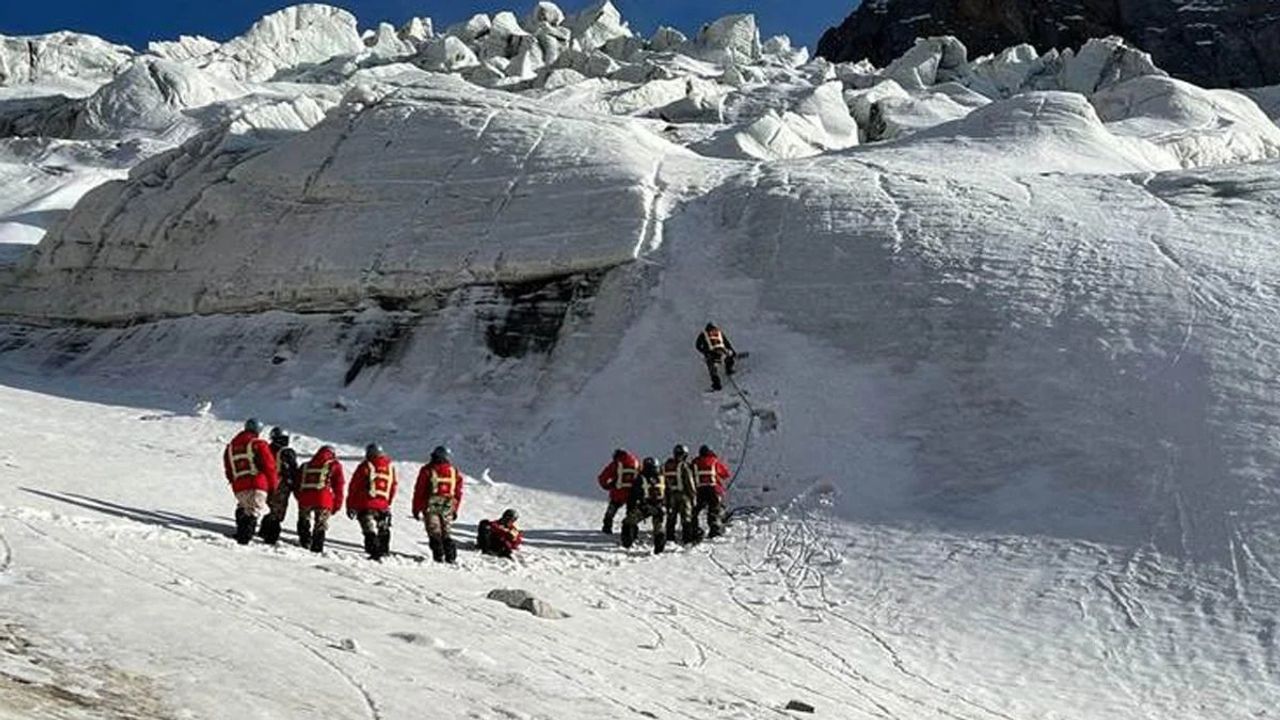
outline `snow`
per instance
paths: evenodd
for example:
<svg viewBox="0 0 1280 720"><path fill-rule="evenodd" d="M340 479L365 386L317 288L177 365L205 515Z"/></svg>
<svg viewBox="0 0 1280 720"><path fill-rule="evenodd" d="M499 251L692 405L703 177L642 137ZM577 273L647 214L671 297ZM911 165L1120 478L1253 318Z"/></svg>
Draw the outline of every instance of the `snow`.
<svg viewBox="0 0 1280 720"><path fill-rule="evenodd" d="M1274 626L1280 603L1275 373L1280 145L1272 90L1210 91L1168 78L1141 51L1113 38L1041 54L1026 45L972 61L955 38L926 38L886 69L813 60L783 37L762 42L754 17L729 15L690 39L670 29L636 37L610 2L567 15L552 3L478 16L437 36L425 17L398 29L318 4L280 10L227 44L185 36L138 53L69 34L50 35L40 72L0 91L0 594L0 716L410 718L429 708L446 717L777 718L795 700L830 718L1263 718L1280 700ZM338 516L325 555L227 541L231 503L217 460L223 444L248 415L290 428L303 455L329 442L351 463L371 438L388 448L409 480L431 446L449 444L470 481L458 528L465 542L478 521L517 506L530 541L514 562L464 553L458 568L420 564L424 533L397 501L392 557L379 565L361 558L355 524ZM713 445L739 471L730 498L740 514L726 537L657 557L597 534L603 500L593 478L615 446L658 456L676 442ZM726 392L709 395L693 334L715 319L749 355ZM530 595L566 617L539 618L487 598L500 589ZM5 39L5 69L25 46Z"/></svg>

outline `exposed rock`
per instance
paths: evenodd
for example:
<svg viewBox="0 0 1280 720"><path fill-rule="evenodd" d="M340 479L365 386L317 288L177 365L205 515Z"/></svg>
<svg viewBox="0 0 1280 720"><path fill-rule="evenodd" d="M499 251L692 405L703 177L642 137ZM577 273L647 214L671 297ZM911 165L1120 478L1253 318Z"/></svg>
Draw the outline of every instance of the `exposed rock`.
<svg viewBox="0 0 1280 720"><path fill-rule="evenodd" d="M558 610L545 601L535 597L526 591L517 589L496 589L488 592L487 599L501 602L514 609L524 610L537 617L547 619L566 619L568 615Z"/></svg>
<svg viewBox="0 0 1280 720"><path fill-rule="evenodd" d="M1019 44L1030 44L1042 53L1054 48L1078 47L1094 38L1115 35L1152 54L1156 64L1177 77L1208 87L1250 87L1280 83L1280 3L1239 1L1189 3L1178 0L1091 0L1083 4L1078 0L867 0L839 26L826 31L818 45L818 54L839 63L867 58L881 67L912 47L917 37L951 35L958 37L974 55L994 54Z"/></svg>

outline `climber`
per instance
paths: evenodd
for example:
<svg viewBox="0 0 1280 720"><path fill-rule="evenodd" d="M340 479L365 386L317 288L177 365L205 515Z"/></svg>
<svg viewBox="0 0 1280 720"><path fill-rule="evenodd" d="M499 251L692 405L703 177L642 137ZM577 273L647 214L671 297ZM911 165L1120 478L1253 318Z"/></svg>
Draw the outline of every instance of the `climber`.
<svg viewBox="0 0 1280 720"><path fill-rule="evenodd" d="M300 546L316 553L323 551L330 516L342 509L345 480L343 467L331 445L324 445L312 457L301 471L301 476L295 493L299 510L297 529Z"/></svg>
<svg viewBox="0 0 1280 720"><path fill-rule="evenodd" d="M270 434L270 446L276 465L279 482L275 491L269 494L267 501L269 512L262 521L259 536L269 544L276 544L280 536L282 525L287 514L290 497L296 489L300 471L295 451L289 447L290 437L284 429L278 426L273 428Z"/></svg>
<svg viewBox="0 0 1280 720"><path fill-rule="evenodd" d="M517 511L513 509L506 509L498 521L482 520L479 525L477 533L477 548L484 554L506 558L510 558L523 542L523 534L517 525L518 517Z"/></svg>
<svg viewBox="0 0 1280 720"><path fill-rule="evenodd" d="M451 535L452 522L456 519L462 501L464 476L451 464L451 452L444 446L438 446L431 453L430 462L422 467L417 478L412 504L413 518L424 522L433 558L437 562L455 563L457 553L456 544Z"/></svg>
<svg viewBox="0 0 1280 720"><path fill-rule="evenodd" d="M347 507L348 518L358 519L364 538L364 548L372 559L379 560L389 553L392 518L390 510L397 490L397 475L392 459L384 453L380 445L372 443L366 447L365 460L359 464L353 476L348 490Z"/></svg>
<svg viewBox="0 0 1280 720"><path fill-rule="evenodd" d="M632 488L623 525L621 541L624 548L630 548L639 535L639 524L645 520L651 520L655 555L663 552L666 542L664 523L664 517L666 498L664 476L655 457L645 457L637 481Z"/></svg>
<svg viewBox="0 0 1280 720"><path fill-rule="evenodd" d="M665 534L668 539L678 538L683 545L695 540L693 511L696 500L696 482L694 468L690 461L688 448L683 445L676 445L673 449L673 455L663 463L662 471L666 494L666 523ZM676 535L677 522L682 533Z"/></svg>
<svg viewBox="0 0 1280 720"><path fill-rule="evenodd" d="M697 500L693 515L694 539L701 539L701 530L698 523L698 516L705 508L709 530L709 536L713 538L723 533L724 500L727 490L725 483L730 477L729 469L708 446L702 445L693 463L697 491Z"/></svg>
<svg viewBox="0 0 1280 720"><path fill-rule="evenodd" d="M703 355L710 377L713 391L719 391L722 387L721 380L718 370L718 365L723 363L726 375L731 376L735 373L735 361L738 355L726 334L713 323L708 323L699 335L695 344L696 349Z"/></svg>
<svg viewBox="0 0 1280 720"><path fill-rule="evenodd" d="M640 462L636 456L624 449L616 449L612 461L602 470L597 479L599 486L609 492L609 503L603 519L602 532L606 534L612 534L614 519L618 510L628 503L633 485L640 468Z"/></svg>
<svg viewBox="0 0 1280 720"><path fill-rule="evenodd" d="M245 423L242 431L235 436L226 447L223 456L224 474L232 489L236 499L236 532L234 536L238 543L244 545L250 542L255 532L259 517L265 513L268 494L276 490L278 479L274 456L268 443L261 439L262 423L251 417Z"/></svg>

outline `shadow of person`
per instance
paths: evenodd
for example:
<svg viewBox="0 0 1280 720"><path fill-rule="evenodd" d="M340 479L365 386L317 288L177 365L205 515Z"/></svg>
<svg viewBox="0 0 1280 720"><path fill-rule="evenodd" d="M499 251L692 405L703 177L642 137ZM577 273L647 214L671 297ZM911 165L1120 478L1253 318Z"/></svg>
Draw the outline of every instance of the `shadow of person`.
<svg viewBox="0 0 1280 720"><path fill-rule="evenodd" d="M236 528L229 518L221 518L224 522L199 518L176 512L159 509L146 509L121 504L81 494L66 492L55 492L26 487L20 487L22 492L106 515L169 529L183 529L215 534L220 537L232 537ZM364 553L363 547L356 544L328 539L326 547L339 547ZM282 534L282 539L287 535L297 535L286 529ZM288 544L296 545L296 541Z"/></svg>

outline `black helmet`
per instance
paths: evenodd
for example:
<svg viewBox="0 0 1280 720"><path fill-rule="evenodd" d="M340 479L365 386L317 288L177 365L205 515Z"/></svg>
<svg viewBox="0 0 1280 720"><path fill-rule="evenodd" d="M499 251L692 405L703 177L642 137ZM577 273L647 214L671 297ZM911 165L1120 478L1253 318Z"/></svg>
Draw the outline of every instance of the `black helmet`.
<svg viewBox="0 0 1280 720"><path fill-rule="evenodd" d="M271 443L283 447L288 446L290 442L290 435L282 428L277 426L273 428L270 434Z"/></svg>
<svg viewBox="0 0 1280 720"><path fill-rule="evenodd" d="M515 509L509 508L503 512L499 522L508 523L517 521L519 517L518 513Z"/></svg>
<svg viewBox="0 0 1280 720"><path fill-rule="evenodd" d="M643 461L643 467L645 470L656 471L658 468L658 462L656 458L652 457L646 457Z"/></svg>
<svg viewBox="0 0 1280 720"><path fill-rule="evenodd" d="M706 445L701 445L698 452L699 457L705 457L713 454L713 453L710 447Z"/></svg>
<svg viewBox="0 0 1280 720"><path fill-rule="evenodd" d="M325 444L321 446L317 452L317 454L325 454L336 455L335 449L330 445Z"/></svg>
<svg viewBox="0 0 1280 720"><path fill-rule="evenodd" d="M449 461L451 458L451 451L445 446L438 446L431 451L431 460L434 462L440 462Z"/></svg>
<svg viewBox="0 0 1280 720"><path fill-rule="evenodd" d="M710 322L708 322L705 327L705 331L709 331L717 329L717 327L714 323Z"/></svg>
<svg viewBox="0 0 1280 720"><path fill-rule="evenodd" d="M682 444L677 444L673 449L673 456L677 458L687 457L689 453L688 447Z"/></svg>
<svg viewBox="0 0 1280 720"><path fill-rule="evenodd" d="M244 430L248 431L255 434L260 434L263 428L263 424L256 418L250 418L244 422Z"/></svg>
<svg viewBox="0 0 1280 720"><path fill-rule="evenodd" d="M613 456L614 461L621 461L626 458L628 454L626 450L620 448L614 450Z"/></svg>
<svg viewBox="0 0 1280 720"><path fill-rule="evenodd" d="M366 446L365 455L366 460L371 460L384 454L381 446L377 443L371 443Z"/></svg>

